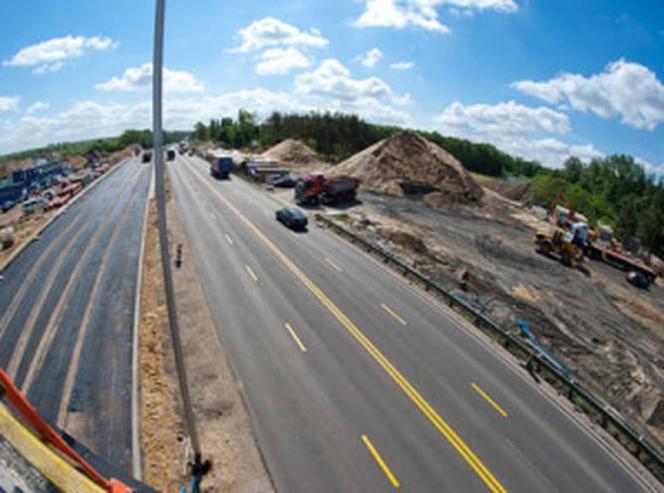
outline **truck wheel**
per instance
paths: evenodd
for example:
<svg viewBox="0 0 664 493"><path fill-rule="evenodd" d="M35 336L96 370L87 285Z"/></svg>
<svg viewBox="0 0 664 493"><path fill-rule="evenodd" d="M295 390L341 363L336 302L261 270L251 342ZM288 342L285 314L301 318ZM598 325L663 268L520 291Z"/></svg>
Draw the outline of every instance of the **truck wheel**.
<svg viewBox="0 0 664 493"><path fill-rule="evenodd" d="M547 241L541 241L538 245L538 249L540 253L546 256L549 256L551 252L551 244Z"/></svg>
<svg viewBox="0 0 664 493"><path fill-rule="evenodd" d="M572 258L571 254L567 251L563 251L561 254L561 262L564 266L569 267L573 266L572 265Z"/></svg>

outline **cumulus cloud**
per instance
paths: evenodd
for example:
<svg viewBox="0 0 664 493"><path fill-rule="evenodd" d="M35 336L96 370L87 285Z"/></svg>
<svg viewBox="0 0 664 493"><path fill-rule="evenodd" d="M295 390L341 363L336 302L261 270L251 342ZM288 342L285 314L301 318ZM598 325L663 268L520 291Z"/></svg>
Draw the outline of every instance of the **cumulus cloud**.
<svg viewBox="0 0 664 493"><path fill-rule="evenodd" d="M587 77L577 74L566 73L544 82L525 80L514 83L514 87L523 92L534 96L551 104L562 103L577 111L591 112L603 118L620 117L623 123L639 129L654 130L664 119L664 85L651 70L640 64L626 61L621 59L607 65L602 73Z"/></svg>
<svg viewBox="0 0 664 493"><path fill-rule="evenodd" d="M310 59L304 55L301 51L293 47L286 48L272 48L265 51L259 56L259 61L255 68L255 72L260 75L281 75L286 74L295 69L301 69L309 67L312 63Z"/></svg>
<svg viewBox="0 0 664 493"><path fill-rule="evenodd" d="M547 134L564 134L570 131L569 119L566 114L544 107L529 107L511 101L490 105L486 104L464 105L455 101L434 118L436 128L444 134L494 144L503 151L529 159L534 159L551 166L561 166L565 159L571 155L575 155L583 159L589 159L603 154L590 144L580 145L566 143Z"/></svg>
<svg viewBox="0 0 664 493"><path fill-rule="evenodd" d="M112 38L102 37L69 36L55 38L22 48L11 59L3 61L3 66L34 67L33 72L39 74L58 71L64 66L66 61L72 59L80 57L88 50L107 50L115 46Z"/></svg>
<svg viewBox="0 0 664 493"><path fill-rule="evenodd" d="M130 67L119 77L114 77L103 83L95 84L97 89L109 91L124 91L133 92L145 90L150 88L152 83L152 74L153 72L151 63L146 63L138 67ZM196 79L194 75L189 72L185 71L172 70L164 67L163 72L163 83L165 92L200 92L204 90L203 84Z"/></svg>
<svg viewBox="0 0 664 493"><path fill-rule="evenodd" d="M454 102L439 115L434 120L450 133L473 132L484 134L496 133L513 135L541 131L552 133L567 133L570 128L569 120L566 114L541 106L536 108L520 105L513 101L509 101L494 105L478 104L466 106L458 102Z"/></svg>
<svg viewBox="0 0 664 493"><path fill-rule="evenodd" d="M20 98L18 97L0 97L0 113L14 111L18 111Z"/></svg>
<svg viewBox="0 0 664 493"><path fill-rule="evenodd" d="M382 80L376 77L371 77L364 79L355 79L350 76L350 72L339 60L329 58L323 61L318 68L311 72L298 75L295 80L295 88L298 93L314 95L347 101L352 101L362 98L368 98L389 100L393 98L394 94L390 86Z"/></svg>
<svg viewBox="0 0 664 493"><path fill-rule="evenodd" d="M25 110L24 114L27 115L32 115L47 109L50 108L50 103L46 102L38 101L31 105Z"/></svg>
<svg viewBox="0 0 664 493"><path fill-rule="evenodd" d="M335 59L325 59L315 70L298 75L295 79L295 93L312 97L311 104L315 104L317 108L357 114L369 120L383 123L402 124L406 125L411 124L411 118L407 113L394 107L406 105L410 102L410 95L397 95L387 83L376 77L371 77L363 79L356 79L352 77L350 71L339 61Z"/></svg>
<svg viewBox="0 0 664 493"><path fill-rule="evenodd" d="M407 61L409 62L398 62L390 64L390 69L400 71L404 71L409 70L415 67L415 63L411 61Z"/></svg>
<svg viewBox="0 0 664 493"><path fill-rule="evenodd" d="M353 25L360 28L369 27L391 27L399 29L411 26L440 33L449 33L450 29L438 19L437 7L448 7L458 13L461 12L472 13L476 11L489 10L508 13L517 11L518 7L514 0L364 0L365 10Z"/></svg>
<svg viewBox="0 0 664 493"><path fill-rule="evenodd" d="M262 87L225 93L216 97L167 97L164 101L164 127L170 129L191 129L197 121L205 121L222 116L235 116L240 108L256 113L259 118L265 118L275 111L285 113L319 111L343 111L357 114L371 121L383 123L411 124L409 115L377 100L366 98L349 101L318 99L307 97L299 98L291 93L270 91ZM0 120L0 153L7 153L59 142L73 141L118 135L128 128L149 128L151 120L151 103L147 100L137 104L124 104L112 102L101 102L88 100L74 103L69 108L48 116L28 115L24 114L13 119Z"/></svg>
<svg viewBox="0 0 664 493"><path fill-rule="evenodd" d="M328 40L322 36L320 32L316 29L311 29L308 31L302 31L296 27L273 17L267 17L253 22L250 25L240 30L238 34L241 40L241 45L230 50L231 52L244 53L260 50L267 47L284 46L305 46L322 47L328 44Z"/></svg>
<svg viewBox="0 0 664 493"><path fill-rule="evenodd" d="M364 67L370 68L374 67L380 60L384 56L381 50L377 48L373 48L357 58Z"/></svg>

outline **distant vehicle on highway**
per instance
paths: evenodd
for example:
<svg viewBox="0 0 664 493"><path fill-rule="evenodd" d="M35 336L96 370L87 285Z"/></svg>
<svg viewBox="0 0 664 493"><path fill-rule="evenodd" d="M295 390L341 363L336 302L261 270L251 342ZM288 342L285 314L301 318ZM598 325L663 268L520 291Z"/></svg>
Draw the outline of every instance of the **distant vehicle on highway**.
<svg viewBox="0 0 664 493"><path fill-rule="evenodd" d="M175 160L176 156L176 152L174 148L169 148L166 152L166 156L169 161Z"/></svg>
<svg viewBox="0 0 664 493"><path fill-rule="evenodd" d="M283 188L291 188L295 187L297 180L295 176L291 174L287 174L273 181L273 186Z"/></svg>
<svg viewBox="0 0 664 493"><path fill-rule="evenodd" d="M151 162L152 158L152 152L150 151L144 151L141 159L142 163L147 163Z"/></svg>
<svg viewBox="0 0 664 493"><path fill-rule="evenodd" d="M286 207L278 210L276 213L276 220L293 230L306 230L308 223L308 218L301 210L295 207Z"/></svg>
<svg viewBox="0 0 664 493"><path fill-rule="evenodd" d="M48 203L46 199L39 197L37 198L33 198L28 200L22 204L22 211L26 214L30 214L38 210L45 208Z"/></svg>
<svg viewBox="0 0 664 493"><path fill-rule="evenodd" d="M232 158L229 156L225 156L223 157L213 158L210 165L210 172L213 177L219 179L229 179L230 172L233 170L234 164Z"/></svg>

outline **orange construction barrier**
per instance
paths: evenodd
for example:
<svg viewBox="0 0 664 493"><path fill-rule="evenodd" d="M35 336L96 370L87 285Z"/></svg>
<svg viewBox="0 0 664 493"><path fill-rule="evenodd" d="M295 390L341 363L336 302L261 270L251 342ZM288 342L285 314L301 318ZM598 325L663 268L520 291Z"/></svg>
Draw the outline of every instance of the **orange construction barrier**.
<svg viewBox="0 0 664 493"><path fill-rule="evenodd" d="M80 467L81 471L94 482L109 493L132 493L133 490L118 480L105 478L99 473L84 459L77 454L64 440L61 436L52 429L14 384L4 370L0 369L0 399L6 400L9 404L40 437L43 441L49 444Z"/></svg>

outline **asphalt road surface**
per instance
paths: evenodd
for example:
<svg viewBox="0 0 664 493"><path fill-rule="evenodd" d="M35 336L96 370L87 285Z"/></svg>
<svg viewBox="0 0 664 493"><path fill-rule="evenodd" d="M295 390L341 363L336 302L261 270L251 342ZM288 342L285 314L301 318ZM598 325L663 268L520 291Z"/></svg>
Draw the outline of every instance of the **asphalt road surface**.
<svg viewBox="0 0 664 493"><path fill-rule="evenodd" d="M0 366L4 368L48 421L64 429L120 472L132 473L131 408L133 326L137 273L150 178L150 166L139 164L138 159L131 159L82 197L54 222L7 267L0 282Z"/></svg>
<svg viewBox="0 0 664 493"><path fill-rule="evenodd" d="M202 159L178 157L168 168L193 251L184 253L185 262L194 257L216 325L247 399L258 442L277 490L291 492L388 491L396 488L417 492L629 492L646 491L639 481L603 447L518 370L506 363L451 315L369 257L329 233L313 226L305 233L290 232L274 220L274 211L279 207L272 198L242 180L216 181L209 176L207 164Z"/></svg>

